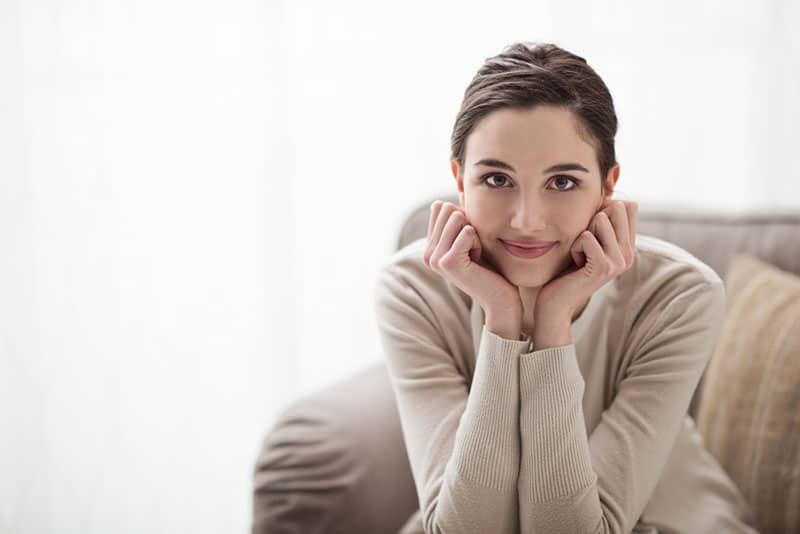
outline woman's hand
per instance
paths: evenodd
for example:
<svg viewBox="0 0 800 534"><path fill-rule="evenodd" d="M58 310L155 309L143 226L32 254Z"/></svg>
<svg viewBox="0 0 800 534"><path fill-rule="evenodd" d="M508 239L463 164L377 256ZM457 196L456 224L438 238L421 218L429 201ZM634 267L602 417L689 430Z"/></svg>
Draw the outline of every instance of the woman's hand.
<svg viewBox="0 0 800 534"><path fill-rule="evenodd" d="M579 309L591 296L598 289L614 278L626 271L633 265L635 253L636 218L638 211L638 203L631 201L623 201L606 199L590 223L589 228L579 235L573 243L570 250L575 265L543 286L537 296L535 311L536 322L544 318L566 319L571 322L573 313Z"/></svg>
<svg viewBox="0 0 800 534"><path fill-rule="evenodd" d="M495 334L512 339L518 339L522 315L522 305L518 288L481 259L482 249L479 237L474 227L470 225L463 210L451 203L437 200L432 203L428 228L428 244L423 256L425 265L451 282L474 299L483 309L486 315L486 325Z"/></svg>

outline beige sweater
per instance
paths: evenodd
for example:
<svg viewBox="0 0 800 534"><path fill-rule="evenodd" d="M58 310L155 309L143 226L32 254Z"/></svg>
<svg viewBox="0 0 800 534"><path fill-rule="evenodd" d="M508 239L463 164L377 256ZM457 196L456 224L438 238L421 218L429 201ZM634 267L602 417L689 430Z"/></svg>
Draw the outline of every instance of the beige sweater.
<svg viewBox="0 0 800 534"><path fill-rule="evenodd" d="M424 265L422 257L427 239L420 239L397 251L381 272L375 286L376 319L397 403L426 533L714 533L753 532L752 513L739 491L704 446L687 409L720 332L726 306L724 285L714 270L678 246L650 236L637 235L636 260L630 269L595 292L571 328L572 345L533 351L529 341L505 339L486 330L483 311L469 296Z"/></svg>

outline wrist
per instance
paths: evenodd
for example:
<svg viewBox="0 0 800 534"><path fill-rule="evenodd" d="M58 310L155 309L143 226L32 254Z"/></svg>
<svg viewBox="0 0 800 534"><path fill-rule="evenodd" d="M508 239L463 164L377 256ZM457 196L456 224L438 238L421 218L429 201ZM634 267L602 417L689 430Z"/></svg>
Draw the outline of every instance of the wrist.
<svg viewBox="0 0 800 534"><path fill-rule="evenodd" d="M573 312L568 309L561 309L551 308L549 309L537 307L534 313L534 320L535 324L563 324L564 322L571 323Z"/></svg>
<svg viewBox="0 0 800 534"><path fill-rule="evenodd" d="M521 316L512 312L497 312L493 310L486 310L486 314L485 323L487 330L496 335L505 339L512 340L520 340L521 332Z"/></svg>
<svg viewBox="0 0 800 534"><path fill-rule="evenodd" d="M537 314L535 322L533 337L533 350L540 350L568 345L572 343L571 336L571 314L567 313L551 313L549 314Z"/></svg>

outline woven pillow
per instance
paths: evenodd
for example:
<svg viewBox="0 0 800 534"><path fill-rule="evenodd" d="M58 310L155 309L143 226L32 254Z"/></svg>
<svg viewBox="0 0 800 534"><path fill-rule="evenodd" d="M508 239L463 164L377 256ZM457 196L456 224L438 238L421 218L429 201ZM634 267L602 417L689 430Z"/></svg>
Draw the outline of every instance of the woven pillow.
<svg viewBox="0 0 800 534"><path fill-rule="evenodd" d="M718 460L752 506L757 526L761 534L800 532L800 277L779 269L752 256L741 254L732 258L726 278L727 310L721 334L706 371L696 423L707 448Z"/></svg>

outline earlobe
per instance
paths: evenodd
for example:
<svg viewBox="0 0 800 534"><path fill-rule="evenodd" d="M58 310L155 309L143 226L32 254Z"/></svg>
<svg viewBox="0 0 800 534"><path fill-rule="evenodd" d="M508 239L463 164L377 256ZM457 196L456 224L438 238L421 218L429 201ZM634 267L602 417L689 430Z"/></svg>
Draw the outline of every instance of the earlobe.
<svg viewBox="0 0 800 534"><path fill-rule="evenodd" d="M453 159L451 162L451 169L455 182L456 180L457 189L462 196L463 194L463 181L461 175L460 177L460 172L459 165L457 160Z"/></svg>
<svg viewBox="0 0 800 534"><path fill-rule="evenodd" d="M620 167L618 162L610 169L606 177L604 184L603 199L610 199L613 194L615 187L619 177L620 171Z"/></svg>
<svg viewBox="0 0 800 534"><path fill-rule="evenodd" d="M608 180L610 183L610 189L613 191L618 181L620 172L620 166L618 162L610 169L609 174Z"/></svg>
<svg viewBox="0 0 800 534"><path fill-rule="evenodd" d="M451 171L454 177L458 178L458 163L456 159L452 159L451 162Z"/></svg>
<svg viewBox="0 0 800 534"><path fill-rule="evenodd" d="M461 175L459 163L456 159L451 159L451 169L457 188L459 198L460 206L461 210L466 210L464 197L463 176Z"/></svg>

